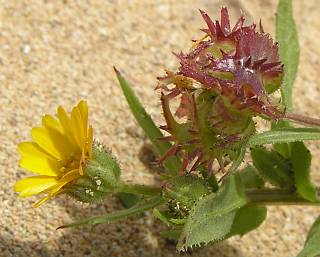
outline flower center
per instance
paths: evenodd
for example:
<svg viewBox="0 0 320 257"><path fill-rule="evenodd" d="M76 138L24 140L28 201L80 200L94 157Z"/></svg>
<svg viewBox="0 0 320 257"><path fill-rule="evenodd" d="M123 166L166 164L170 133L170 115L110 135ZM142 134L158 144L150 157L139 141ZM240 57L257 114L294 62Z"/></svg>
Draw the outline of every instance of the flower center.
<svg viewBox="0 0 320 257"><path fill-rule="evenodd" d="M67 160L63 160L63 164L61 168L60 169L61 175L60 173L60 178L64 177L67 174L71 171L78 170L80 167L81 156L79 155L72 154Z"/></svg>

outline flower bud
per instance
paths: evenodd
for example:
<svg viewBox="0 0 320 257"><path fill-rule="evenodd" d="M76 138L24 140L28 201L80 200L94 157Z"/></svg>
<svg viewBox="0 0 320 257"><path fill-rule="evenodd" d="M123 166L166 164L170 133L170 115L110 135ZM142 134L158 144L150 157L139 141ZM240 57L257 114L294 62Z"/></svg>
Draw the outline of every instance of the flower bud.
<svg viewBox="0 0 320 257"><path fill-rule="evenodd" d="M120 182L120 175L121 171L118 163L109 150L106 149L102 144L95 142L93 145L92 155L92 159L88 162L84 169L84 175L77 179L67 188L66 193L71 196L82 202L90 203L94 203L102 200L108 195L114 192L117 188Z"/></svg>

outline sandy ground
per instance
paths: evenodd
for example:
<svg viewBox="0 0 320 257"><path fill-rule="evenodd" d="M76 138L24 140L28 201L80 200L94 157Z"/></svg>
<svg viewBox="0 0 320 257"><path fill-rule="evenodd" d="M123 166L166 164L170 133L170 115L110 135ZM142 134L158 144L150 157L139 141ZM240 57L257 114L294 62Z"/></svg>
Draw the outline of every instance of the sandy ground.
<svg viewBox="0 0 320 257"><path fill-rule="evenodd" d="M124 179L147 183L154 183L152 172L143 165L137 154L147 141L132 117L116 81L112 66L117 66L135 86L135 90L148 110L157 121L161 121L158 93L154 91L156 76L162 75L164 68L174 69L177 61L170 51L186 50L190 45L190 39L198 38L201 34L199 30L204 24L198 12L198 7L207 10L213 18L218 17L220 1L163 0L159 1L138 0L46 1L4 1L0 3L0 179L0 256L44 256L95 256L135 257L140 256L178 256L173 245L161 238L158 232L165 228L147 214L143 217L111 225L103 225L72 230L54 230L57 226L81 218L113 211L121 207L116 199L109 199L98 205L81 205L65 197L60 197L34 210L30 206L37 198L18 199L12 189L13 183L27 173L18 168L17 143L30 139L30 128L39 123L43 113L53 113L59 104L69 108L80 99L87 99L90 106L90 116L94 129L95 137L107 143L121 163ZM309 227L320 212L320 208L294 207L270 207L267 221L258 229L242 238L234 238L225 243L195 251L190 256L246 256L274 256L293 257L302 246ZM318 41L320 37L319 0L295 0L294 6L302 49L300 68L295 90L295 111L304 114L319 116L320 80L320 49ZM276 0L223 1L231 9L232 17L237 17L241 9L249 15L249 20L259 21L261 16L266 31L274 35ZM319 165L320 144L310 144L314 157L314 176L320 184Z"/></svg>

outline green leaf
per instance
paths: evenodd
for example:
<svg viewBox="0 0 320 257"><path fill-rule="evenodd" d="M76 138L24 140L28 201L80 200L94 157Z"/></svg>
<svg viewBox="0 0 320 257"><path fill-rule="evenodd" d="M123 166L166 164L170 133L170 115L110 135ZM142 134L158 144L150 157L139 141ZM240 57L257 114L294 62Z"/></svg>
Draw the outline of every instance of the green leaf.
<svg viewBox="0 0 320 257"><path fill-rule="evenodd" d="M126 218L143 212L153 208L162 204L163 200L161 196L154 196L154 197L146 199L145 200L140 202L134 206L128 209L121 210L113 213L102 216L93 217L69 224L61 226L57 229L65 228L82 226L83 225L92 225L96 224L107 223L109 224Z"/></svg>
<svg viewBox="0 0 320 257"><path fill-rule="evenodd" d="M281 188L292 188L294 185L294 175L291 169L290 162L284 158L276 152L272 150L270 151L264 148L260 147L251 149L251 154L254 165L262 178L272 184Z"/></svg>
<svg viewBox="0 0 320 257"><path fill-rule="evenodd" d="M177 248L180 251L196 245L204 244L221 240L229 233L233 223L234 217L235 219L237 209L245 205L248 202L245 196L244 187L239 174L235 174L235 175L228 177L216 193L212 193L200 199L191 211L180 237Z"/></svg>
<svg viewBox="0 0 320 257"><path fill-rule="evenodd" d="M282 128L284 129L280 129L272 130L258 134L252 136L249 140L247 144L247 147L253 147L259 145L269 144L284 143L294 142L298 141L315 140L320 140L320 129L316 128Z"/></svg>
<svg viewBox="0 0 320 257"><path fill-rule="evenodd" d="M160 211L159 209L155 208L153 210L153 215L167 225L170 226L182 225L185 224L186 219L180 219L172 218L172 214L168 211Z"/></svg>
<svg viewBox="0 0 320 257"><path fill-rule="evenodd" d="M153 215L164 223L169 226L174 225L170 222L170 218L171 218L169 214L165 212L163 212L156 208L154 208L153 211Z"/></svg>
<svg viewBox="0 0 320 257"><path fill-rule="evenodd" d="M273 149L275 150L285 158L290 158L291 156L291 147L290 143L275 143L277 144L273 144ZM272 121L271 126L272 130L274 130L286 128L290 128L291 126L289 122L287 121L279 120L281 121L273 122Z"/></svg>
<svg viewBox="0 0 320 257"><path fill-rule="evenodd" d="M305 146L302 142L296 142L292 144L292 153L291 160L293 168L295 179L296 187L299 194L304 198L310 201L314 202L318 201L317 191L315 185L311 181L310 177L311 161L311 155L309 150Z"/></svg>
<svg viewBox="0 0 320 257"><path fill-rule="evenodd" d="M309 151L305 146L303 142L293 142L289 143L276 144L272 147L285 158L290 159L293 169L295 180L295 184L299 195L306 199L310 201L317 202L318 198L316 189L314 185L311 181L310 177L311 157L312 157ZM272 129L279 128L286 128L284 127L290 128L290 123L282 121L272 125Z"/></svg>
<svg viewBox="0 0 320 257"><path fill-rule="evenodd" d="M319 216L312 226L308 234L307 239L305 243L304 248L298 255L297 257L315 257L320 255L320 218Z"/></svg>
<svg viewBox="0 0 320 257"><path fill-rule="evenodd" d="M115 195L118 197L122 204L125 208L129 208L133 206L139 202L141 198L141 196L135 194L122 192L119 192Z"/></svg>
<svg viewBox="0 0 320 257"><path fill-rule="evenodd" d="M246 188L260 188L264 186L264 182L258 174L258 172L253 166L249 165L248 166L239 172L240 176L245 187Z"/></svg>
<svg viewBox="0 0 320 257"><path fill-rule="evenodd" d="M239 209L236 214L229 236L239 235L242 236L247 233L255 229L261 225L265 219L267 215L267 209L265 206L255 205L248 205Z"/></svg>
<svg viewBox="0 0 320 257"><path fill-rule="evenodd" d="M292 90L298 67L299 61L299 45L297 32L295 22L293 17L292 4L292 0L280 0L278 6L277 10L276 29L276 38L279 44L280 59L284 65L285 74L281 88L282 99L287 110L291 112L292 106Z"/></svg>
<svg viewBox="0 0 320 257"><path fill-rule="evenodd" d="M120 72L115 69L118 80L120 84L122 90L130 108L136 120L141 127L149 138L156 150L159 155L161 156L165 154L171 146L169 142L158 140L164 136L159 129L155 124L149 114L145 110L129 84L125 79L120 73ZM164 166L171 172L175 174L178 173L180 166L180 160L174 156L169 158L164 162Z"/></svg>
<svg viewBox="0 0 320 257"><path fill-rule="evenodd" d="M188 208L192 208L197 201L203 196L208 194L209 192L208 186L204 180L198 177L188 175L190 176L182 176L176 177L170 180L171 186L167 188L165 192L165 196L178 202L180 206L185 206Z"/></svg>

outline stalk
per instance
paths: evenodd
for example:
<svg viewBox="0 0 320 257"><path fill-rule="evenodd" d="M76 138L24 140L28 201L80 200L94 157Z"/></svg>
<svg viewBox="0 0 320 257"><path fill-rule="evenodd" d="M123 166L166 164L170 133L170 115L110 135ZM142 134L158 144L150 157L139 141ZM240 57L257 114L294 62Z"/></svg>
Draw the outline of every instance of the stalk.
<svg viewBox="0 0 320 257"><path fill-rule="evenodd" d="M251 202L257 204L257 203L267 205L293 205L314 206L320 206L320 202L311 202L304 199L298 196L293 192L289 190L277 189L255 189L246 191L247 196ZM317 188L318 197L320 198L320 188Z"/></svg>
<svg viewBox="0 0 320 257"><path fill-rule="evenodd" d="M135 194L142 195L150 195L148 196L158 195L161 193L162 189L158 187L144 185L134 184L124 184L124 183L116 190L119 192Z"/></svg>
<svg viewBox="0 0 320 257"><path fill-rule="evenodd" d="M320 126L320 119L314 118L309 117L297 114L291 113L287 112L289 113L286 113L284 118L290 120L307 125L316 126Z"/></svg>

